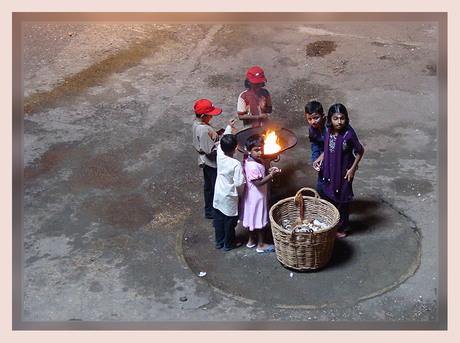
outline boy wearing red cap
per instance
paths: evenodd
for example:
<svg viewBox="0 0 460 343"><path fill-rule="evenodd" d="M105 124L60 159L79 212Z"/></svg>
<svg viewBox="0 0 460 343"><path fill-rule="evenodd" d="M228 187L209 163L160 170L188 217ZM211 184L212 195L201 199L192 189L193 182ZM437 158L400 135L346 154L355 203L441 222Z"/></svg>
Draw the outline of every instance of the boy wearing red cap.
<svg viewBox="0 0 460 343"><path fill-rule="evenodd" d="M209 100L202 99L197 101L194 106L196 117L192 127L193 139L193 145L198 153L198 165L203 168L204 184L205 218L212 219L214 218L213 200L215 183L217 175L216 154L216 144L219 140L219 135L209 123L213 116L219 115L223 110L219 108L215 108Z"/></svg>
<svg viewBox="0 0 460 343"><path fill-rule="evenodd" d="M268 114L272 112L272 107L270 94L264 87L267 80L264 75L264 71L260 67L256 66L251 68L247 71L245 83L246 90L241 93L238 98L237 109L238 116L240 120L243 120L243 129L262 126L264 122L268 120Z"/></svg>

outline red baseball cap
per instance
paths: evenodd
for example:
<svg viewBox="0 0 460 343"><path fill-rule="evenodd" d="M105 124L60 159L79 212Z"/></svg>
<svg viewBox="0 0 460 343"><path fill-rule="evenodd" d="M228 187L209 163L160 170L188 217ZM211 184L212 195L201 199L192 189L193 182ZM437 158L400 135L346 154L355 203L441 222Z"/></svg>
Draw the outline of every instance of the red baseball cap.
<svg viewBox="0 0 460 343"><path fill-rule="evenodd" d="M262 83L267 81L267 80L264 75L264 72L260 67L256 66L251 68L247 71L246 77L249 81L251 83Z"/></svg>
<svg viewBox="0 0 460 343"><path fill-rule="evenodd" d="M214 107L213 105L209 100L205 99L197 100L194 106L195 113L200 114L215 115L219 115L222 111L222 109Z"/></svg>

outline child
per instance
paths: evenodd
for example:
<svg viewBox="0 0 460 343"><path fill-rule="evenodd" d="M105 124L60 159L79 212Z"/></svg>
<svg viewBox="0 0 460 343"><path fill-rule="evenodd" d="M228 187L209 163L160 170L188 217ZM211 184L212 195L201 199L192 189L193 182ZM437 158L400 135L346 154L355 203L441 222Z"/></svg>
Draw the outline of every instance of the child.
<svg viewBox="0 0 460 343"><path fill-rule="evenodd" d="M348 113L344 105L340 104L336 104L331 106L328 112L328 129L325 141L324 152L315 163L315 167L319 167L323 162L323 191L326 200L330 201L339 210L340 216L337 238L341 238L346 236L345 230L348 226L349 212L349 203L353 198L352 182L359 163L364 153L364 149L350 125Z"/></svg>
<svg viewBox="0 0 460 343"><path fill-rule="evenodd" d="M312 165L314 166L316 161L324 150L324 141L326 134L326 117L324 113L323 106L317 101L312 101L307 103L305 107L305 113L307 120L309 124L309 142L310 140L312 154L311 159ZM318 171L317 186L317 191L321 198L325 198L322 190L323 188L323 171L321 167L320 168L316 167L315 170Z"/></svg>
<svg viewBox="0 0 460 343"><path fill-rule="evenodd" d="M203 168L204 184L205 218L210 219L214 219L214 214L213 201L215 182L217 174L216 155L216 144L219 139L219 135L209 123L213 116L219 115L222 111L220 108L215 108L209 100L202 99L197 101L194 106L196 117L192 127L193 139L193 145L199 154L198 159L198 165Z"/></svg>
<svg viewBox="0 0 460 343"><path fill-rule="evenodd" d="M243 129L262 126L264 122L266 122L268 118L267 114L272 112L271 98L269 92L264 87L267 80L264 75L264 71L259 67L256 66L249 69L246 75L245 86L246 90L241 93L238 98L237 109L238 116L240 120L243 120Z"/></svg>
<svg viewBox="0 0 460 343"><path fill-rule="evenodd" d="M242 225L250 231L247 247L252 248L257 245L256 249L257 253L275 252L274 246L269 244L265 243L265 229L268 223L267 183L273 180L273 175L282 172L276 167L272 167L268 169L268 175L266 175L265 168L262 158L263 154L264 139L261 135L257 134L249 136L245 143L245 148L248 154L243 161L243 168L246 179L246 185L243 197Z"/></svg>
<svg viewBox="0 0 460 343"><path fill-rule="evenodd" d="M237 149L238 143L236 135L231 134L233 127L228 126L221 139L217 152L217 176L213 204L215 211L213 223L215 230L215 248L219 249L223 248L227 251L235 248L241 245L236 239L235 228L238 221L238 211L239 187L243 185L245 180L241 163L233 157ZM237 121L233 118L233 123Z"/></svg>

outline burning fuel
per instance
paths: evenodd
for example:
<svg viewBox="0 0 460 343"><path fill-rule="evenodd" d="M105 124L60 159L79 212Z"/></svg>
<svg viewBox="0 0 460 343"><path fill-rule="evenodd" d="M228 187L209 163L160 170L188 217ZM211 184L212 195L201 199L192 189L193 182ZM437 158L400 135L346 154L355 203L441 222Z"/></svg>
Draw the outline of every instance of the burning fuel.
<svg viewBox="0 0 460 343"><path fill-rule="evenodd" d="M281 150L281 146L278 143L278 137L274 131L271 132L267 132L267 133L264 137L264 154L268 155L277 153Z"/></svg>

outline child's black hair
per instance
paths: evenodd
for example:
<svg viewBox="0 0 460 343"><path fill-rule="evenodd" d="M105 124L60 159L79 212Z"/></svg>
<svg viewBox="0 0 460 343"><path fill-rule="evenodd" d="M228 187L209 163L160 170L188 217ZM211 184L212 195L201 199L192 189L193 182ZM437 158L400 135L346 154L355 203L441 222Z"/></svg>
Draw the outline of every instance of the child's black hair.
<svg viewBox="0 0 460 343"><path fill-rule="evenodd" d="M221 137L220 144L222 151L226 154L232 153L236 148L238 144L238 140L236 135L232 134L226 134Z"/></svg>
<svg viewBox="0 0 460 343"><path fill-rule="evenodd" d="M250 151L255 147L263 147L264 143L264 139L261 135L257 134L255 134L248 137L245 143L245 147L248 153Z"/></svg>
<svg viewBox="0 0 460 343"><path fill-rule="evenodd" d="M346 120L345 124L348 125L349 125L349 117L348 112L346 108L343 104L339 103L333 105L329 108L328 115L328 122L327 126L332 126L331 118L333 114L338 113L344 114L346 116Z"/></svg>
<svg viewBox="0 0 460 343"><path fill-rule="evenodd" d="M248 78L246 78L244 82L244 84L245 88L249 89L251 88L251 84ZM262 87L265 87L265 83L264 81Z"/></svg>
<svg viewBox="0 0 460 343"><path fill-rule="evenodd" d="M305 105L305 113L307 114L311 114L316 113L321 115L325 114L324 113L323 107L321 103L317 101L311 101Z"/></svg>

